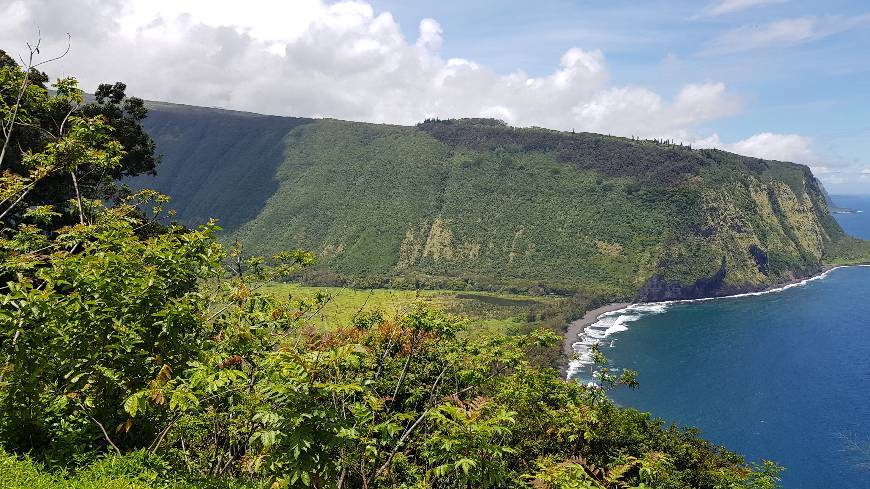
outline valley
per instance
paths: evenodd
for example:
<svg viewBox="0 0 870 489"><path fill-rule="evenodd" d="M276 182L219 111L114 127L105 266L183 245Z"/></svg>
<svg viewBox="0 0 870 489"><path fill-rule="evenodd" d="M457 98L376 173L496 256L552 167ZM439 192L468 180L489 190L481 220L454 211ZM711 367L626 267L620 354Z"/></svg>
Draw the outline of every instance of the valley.
<svg viewBox="0 0 870 489"><path fill-rule="evenodd" d="M808 166L688 146L680 142L512 126L494 118L427 119L413 125L377 124L322 118L287 117L157 102L127 96L125 83L102 84L86 97L74 78L51 79L37 70L38 42L20 62L0 51L2 137L0 194L0 486L14 488L348 488L716 488L773 489L783 469L738 438L754 432L755 418L781 409L775 403L728 426L739 436L726 448L700 437L699 432L614 401L614 394L641 386L646 373L627 368L653 340L633 344L637 353L614 364L605 355L629 324L666 311L675 301L741 296L808 278L832 267L868 262L870 242L849 236L832 216L832 200ZM764 362L787 358L748 336L774 321L736 320L737 337L699 350L684 336L685 359L714 350L728 368L751 363L731 356L732 347L747 346ZM798 295L787 314L825 311ZM809 349L815 348L818 317L804 315ZM832 288L830 302L848 316L852 300L837 304L843 294ZM684 393L664 398L664 406L682 405ZM659 378L686 386L679 373ZM733 382L728 375L712 386L717 391ZM766 382L767 366L749 373ZM748 446L749 460L729 449ZM588 378L571 377L579 364ZM698 335L715 339L713 327ZM771 314L750 310L752 319Z"/></svg>
<svg viewBox="0 0 870 489"><path fill-rule="evenodd" d="M406 289L437 288L568 295L579 294L615 300L667 300L722 295L758 290L820 272L825 265L861 262L870 254L866 243L847 236L831 216L823 189L806 166L743 157L717 150L697 150L660 141L646 141L591 134L513 128L492 120L430 121L411 127L268 116L154 103L145 125L164 157L156 177L141 175L129 183L170 194L181 223L200 223L209 210L223 228L224 240L239 240L248 252L268 254L297 248L315 251L319 262L301 278L307 284Z"/></svg>

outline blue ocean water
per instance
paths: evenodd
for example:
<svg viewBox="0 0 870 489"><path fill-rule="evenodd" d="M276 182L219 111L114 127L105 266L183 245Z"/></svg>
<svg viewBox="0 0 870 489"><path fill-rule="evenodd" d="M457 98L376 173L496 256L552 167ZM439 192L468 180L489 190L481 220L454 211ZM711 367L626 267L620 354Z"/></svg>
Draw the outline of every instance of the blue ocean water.
<svg viewBox="0 0 870 489"><path fill-rule="evenodd" d="M847 233L853 236L870 239L870 196L833 196L832 198L836 205L846 208L861 210L862 212L854 214L838 214L835 216L840 224Z"/></svg>
<svg viewBox="0 0 870 489"><path fill-rule="evenodd" d="M836 269L823 278L779 292L762 295L673 305L625 313L606 319L612 329L604 351L614 365L639 371L639 390L618 389L611 394L615 401L683 425L698 427L704 437L745 455L750 462L768 458L786 467L782 484L787 488L870 488L870 470L858 467L862 463L870 463L870 267ZM841 206L863 209L868 212L836 216L844 228L852 235L870 239L870 197L839 197L834 200Z"/></svg>

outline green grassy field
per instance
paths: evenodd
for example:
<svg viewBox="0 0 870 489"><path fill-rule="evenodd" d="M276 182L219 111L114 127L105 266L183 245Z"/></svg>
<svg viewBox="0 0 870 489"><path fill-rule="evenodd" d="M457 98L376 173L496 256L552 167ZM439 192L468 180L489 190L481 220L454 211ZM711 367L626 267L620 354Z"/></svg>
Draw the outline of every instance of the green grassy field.
<svg viewBox="0 0 870 489"><path fill-rule="evenodd" d="M300 299L313 297L319 293L330 297L329 301L314 318L326 327L350 323L357 314L380 311L389 316L397 316L416 302L423 302L432 307L466 317L469 321L469 330L476 334L515 333L526 321L529 311L554 305L565 299L555 296L534 296L502 293L437 290L355 289L342 287L316 287L297 284L272 284L265 287L265 291L282 298Z"/></svg>

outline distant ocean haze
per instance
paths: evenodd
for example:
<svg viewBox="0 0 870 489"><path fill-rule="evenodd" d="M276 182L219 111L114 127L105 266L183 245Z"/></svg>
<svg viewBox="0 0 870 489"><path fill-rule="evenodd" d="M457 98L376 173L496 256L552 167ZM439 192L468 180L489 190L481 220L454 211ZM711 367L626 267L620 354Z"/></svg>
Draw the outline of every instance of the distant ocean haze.
<svg viewBox="0 0 870 489"><path fill-rule="evenodd" d="M866 215L870 212L870 195L866 196L846 195L848 196L833 196L833 201L839 206L850 209L854 209L861 212L846 214L837 214L835 217L840 224L847 233L853 236L866 239L870 239L870 216Z"/></svg>
<svg viewBox="0 0 870 489"><path fill-rule="evenodd" d="M637 391L620 388L611 394L616 401L681 424L699 428L704 437L745 455L748 460L772 459L787 468L782 477L785 488L870 488L870 471L859 466L870 462L870 338L870 267L850 267L834 270L821 279L808 281L804 285L768 294L630 310L621 315L605 317L597 329L611 332L601 344L614 367L638 370L640 387ZM870 197L836 196L834 200L839 206L866 211L835 216L846 231L853 236L870 239Z"/></svg>

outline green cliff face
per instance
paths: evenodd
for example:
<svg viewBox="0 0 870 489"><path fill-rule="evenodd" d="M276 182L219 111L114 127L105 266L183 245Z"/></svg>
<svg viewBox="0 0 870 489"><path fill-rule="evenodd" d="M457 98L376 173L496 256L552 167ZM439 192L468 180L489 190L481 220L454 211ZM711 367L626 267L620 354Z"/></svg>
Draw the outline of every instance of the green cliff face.
<svg viewBox="0 0 870 489"><path fill-rule="evenodd" d="M704 221L701 230L681 236L664 254L657 274L639 294L646 299L668 299L705 296L750 291L815 273L826 263L834 243L844 239L844 234L830 216L824 199L819 199L818 184L808 172L794 188L782 181L751 175L743 175L733 182L710 186L702 190L700 204L697 211Z"/></svg>
<svg viewBox="0 0 870 489"><path fill-rule="evenodd" d="M862 244L848 239L830 215L820 186L805 166L743 157L729 153L584 133L576 134L537 129L515 129L491 120L431 121L412 127L320 120L289 120L286 127L275 121L241 139L232 135L249 125L238 113L210 111L169 128L163 108L155 107L148 124L165 159L157 174L185 180L184 188L165 188L168 180L150 182L185 203L196 194L196 213L180 211L182 221L194 223L210 208L216 218L232 217L227 238L240 239L250 252L265 253L301 247L318 253L319 264L308 280L359 285L440 286L497 289L568 291L580 289L608 295L652 300L707 296L755 289L814 272L841 255L847 241L855 259L863 254ZM195 127L219 122L224 131L218 136ZM217 144L226 149L218 155L204 150Z"/></svg>
<svg viewBox="0 0 870 489"><path fill-rule="evenodd" d="M128 181L131 186L155 188L173 197L173 205L183 223L194 225L201 224L213 217L217 217L225 231L230 232L256 216L265 202L278 189L274 176L276 169L283 160L284 151L283 138L296 126L307 123L311 119L268 116L248 113L182 105L149 102L149 115L145 123L146 130L158 144L158 154L163 156L156 176L142 175Z"/></svg>

